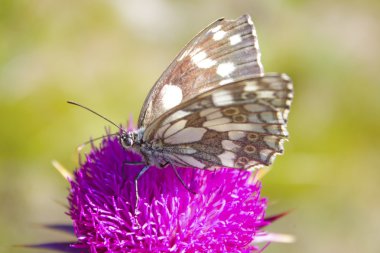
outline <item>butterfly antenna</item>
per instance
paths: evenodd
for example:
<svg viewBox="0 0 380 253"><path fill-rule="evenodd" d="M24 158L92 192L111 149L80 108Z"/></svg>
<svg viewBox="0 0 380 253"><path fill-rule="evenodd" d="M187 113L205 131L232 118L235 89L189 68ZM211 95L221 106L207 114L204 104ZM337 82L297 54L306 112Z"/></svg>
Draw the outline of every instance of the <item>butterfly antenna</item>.
<svg viewBox="0 0 380 253"><path fill-rule="evenodd" d="M87 107L78 103L71 101L67 101L67 103L80 107L102 118L110 123L116 127L120 130L124 132L124 130L119 126L109 119L102 115Z"/></svg>

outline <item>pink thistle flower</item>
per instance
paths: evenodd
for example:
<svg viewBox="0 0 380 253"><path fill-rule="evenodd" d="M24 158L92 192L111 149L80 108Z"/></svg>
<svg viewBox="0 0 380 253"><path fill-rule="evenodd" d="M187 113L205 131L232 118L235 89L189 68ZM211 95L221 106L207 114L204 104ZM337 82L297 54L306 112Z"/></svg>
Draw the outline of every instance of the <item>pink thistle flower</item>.
<svg viewBox="0 0 380 253"><path fill-rule="evenodd" d="M131 165L126 163L141 162L140 156L124 149L116 138L106 137L99 148L94 147L84 162L69 180L71 186L69 197L69 211L77 241L69 244L43 244L35 246L70 252L182 252L256 252L261 251L255 242L268 241L268 234L261 229L271 222L265 219L267 199L260 197L261 183L252 181L250 172L227 168L211 171L192 168L178 168L179 174L185 182L190 183L190 187L196 194L189 192L180 182L170 166L160 169L152 166L138 181L140 199L135 210L136 199L134 179L141 169L142 165Z"/></svg>

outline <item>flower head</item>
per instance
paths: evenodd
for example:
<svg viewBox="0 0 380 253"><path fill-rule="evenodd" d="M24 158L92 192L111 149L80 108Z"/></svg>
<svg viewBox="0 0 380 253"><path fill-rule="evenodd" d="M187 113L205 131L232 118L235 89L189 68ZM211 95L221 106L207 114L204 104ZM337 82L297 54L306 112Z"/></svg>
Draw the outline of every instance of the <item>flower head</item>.
<svg viewBox="0 0 380 253"><path fill-rule="evenodd" d="M73 221L74 230L79 241L72 246L79 248L84 248L92 252L252 252L258 249L253 244L253 240L265 234L259 229L267 224L264 218L267 201L260 197L260 184L250 182L250 172L225 168L214 171L203 170L191 168L177 168L181 177L197 194L190 193L178 179L170 166L161 169L153 166L138 180L140 198L135 211L135 204L136 200L134 178L143 167L139 165L131 165L131 163L142 161L140 156L122 148L116 138L106 138L99 149L94 148L85 161L75 173L71 185L69 200L70 205L69 214Z"/></svg>

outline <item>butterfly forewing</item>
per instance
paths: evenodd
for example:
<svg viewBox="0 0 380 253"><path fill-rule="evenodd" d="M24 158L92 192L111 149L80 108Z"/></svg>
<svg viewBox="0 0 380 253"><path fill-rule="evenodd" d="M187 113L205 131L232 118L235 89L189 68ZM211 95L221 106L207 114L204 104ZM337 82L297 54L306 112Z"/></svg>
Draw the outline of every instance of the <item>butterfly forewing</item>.
<svg viewBox="0 0 380 253"><path fill-rule="evenodd" d="M288 135L286 128L287 115L292 99L292 83L288 76L272 74L235 82L217 87L193 98L168 111L147 127L143 138L145 143L150 143L154 146L159 146L161 158L177 166L186 166L202 168L220 167L222 166L246 169L272 164L275 155L283 152L283 142Z"/></svg>
<svg viewBox="0 0 380 253"><path fill-rule="evenodd" d="M138 124L139 127L147 127L156 119L165 112L181 103L215 87L238 80L246 79L263 74L263 68L260 59L260 55L256 32L250 17L248 15L244 15L235 20L228 20L220 19L210 25L196 36L179 54L155 84L146 99L140 113Z"/></svg>

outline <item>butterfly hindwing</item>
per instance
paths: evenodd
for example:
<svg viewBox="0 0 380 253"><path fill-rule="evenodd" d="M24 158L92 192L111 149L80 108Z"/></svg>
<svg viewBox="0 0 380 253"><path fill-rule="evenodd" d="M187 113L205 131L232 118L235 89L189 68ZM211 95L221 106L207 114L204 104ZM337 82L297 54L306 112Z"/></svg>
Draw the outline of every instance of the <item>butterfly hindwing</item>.
<svg viewBox="0 0 380 253"><path fill-rule="evenodd" d="M263 74L263 69L260 58L260 55L256 32L250 17L248 15L244 15L235 20L230 20L220 19L210 25L196 36L179 54L154 85L146 99L140 113L138 124L139 127L147 127L157 118L164 113L174 107L208 90L221 85Z"/></svg>
<svg viewBox="0 0 380 253"><path fill-rule="evenodd" d="M292 82L286 75L278 75L274 74L249 79L220 86L193 98L173 108L154 121L146 130L143 138L145 143L150 143L160 147L160 156L178 166L186 166L202 168L219 167L224 166L245 169L253 168L263 165L268 165L272 163L275 155L283 152L283 141L287 138L288 134L286 129L287 115L292 99Z"/></svg>

